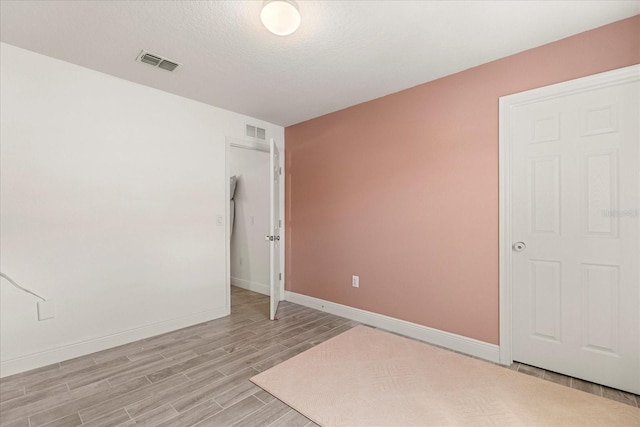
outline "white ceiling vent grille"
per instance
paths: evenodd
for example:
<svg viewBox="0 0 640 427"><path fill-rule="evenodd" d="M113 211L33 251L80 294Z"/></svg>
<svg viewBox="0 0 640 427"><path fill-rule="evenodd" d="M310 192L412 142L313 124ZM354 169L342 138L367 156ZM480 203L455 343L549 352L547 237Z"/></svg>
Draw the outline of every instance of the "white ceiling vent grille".
<svg viewBox="0 0 640 427"><path fill-rule="evenodd" d="M155 54L150 53L144 50L142 50L138 56L137 61L154 66L154 67L163 69L171 72L175 70L182 65L176 62Z"/></svg>
<svg viewBox="0 0 640 427"><path fill-rule="evenodd" d="M266 139L266 131L265 129L250 125L246 124L246 136L264 140Z"/></svg>

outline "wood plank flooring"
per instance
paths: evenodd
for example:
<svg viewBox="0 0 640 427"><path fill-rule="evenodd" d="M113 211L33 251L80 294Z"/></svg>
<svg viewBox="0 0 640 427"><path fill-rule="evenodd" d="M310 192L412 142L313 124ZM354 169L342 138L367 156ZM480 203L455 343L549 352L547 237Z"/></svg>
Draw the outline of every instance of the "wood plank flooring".
<svg viewBox="0 0 640 427"><path fill-rule="evenodd" d="M0 380L0 425L10 427L141 426L313 426L312 422L251 383L248 378L356 325L349 320L286 302L281 303L279 313L280 321L268 321L269 297L232 287L232 315L227 317L9 377Z"/></svg>
<svg viewBox="0 0 640 427"><path fill-rule="evenodd" d="M0 379L0 427L153 426L273 426L314 426L314 423L251 383L248 378L355 326L356 322L287 302L282 302L278 313L280 321L268 321L268 297L232 286L232 315L227 317L5 378ZM512 369L638 407L637 396L516 363Z"/></svg>

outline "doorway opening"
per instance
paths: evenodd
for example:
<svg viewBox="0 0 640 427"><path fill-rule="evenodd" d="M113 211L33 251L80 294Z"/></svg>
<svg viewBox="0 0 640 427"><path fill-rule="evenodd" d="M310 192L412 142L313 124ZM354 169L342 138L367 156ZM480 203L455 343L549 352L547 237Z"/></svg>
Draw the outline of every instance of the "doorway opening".
<svg viewBox="0 0 640 427"><path fill-rule="evenodd" d="M280 230L282 222L280 217L281 169L279 162L278 148L273 140L268 143L244 141L227 137L226 158L227 202L227 264L227 306L230 315L234 303L255 304L256 314L274 319L282 291L280 253L283 249Z"/></svg>

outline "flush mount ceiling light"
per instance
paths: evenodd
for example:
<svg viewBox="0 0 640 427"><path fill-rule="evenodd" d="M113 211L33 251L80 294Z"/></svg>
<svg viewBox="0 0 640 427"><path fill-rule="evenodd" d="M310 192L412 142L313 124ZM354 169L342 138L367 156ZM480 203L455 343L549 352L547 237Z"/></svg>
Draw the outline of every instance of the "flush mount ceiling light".
<svg viewBox="0 0 640 427"><path fill-rule="evenodd" d="M301 18L297 5L293 1L285 0L265 0L261 13L261 19L266 28L271 32L277 35L284 36L289 35L296 31L300 24Z"/></svg>

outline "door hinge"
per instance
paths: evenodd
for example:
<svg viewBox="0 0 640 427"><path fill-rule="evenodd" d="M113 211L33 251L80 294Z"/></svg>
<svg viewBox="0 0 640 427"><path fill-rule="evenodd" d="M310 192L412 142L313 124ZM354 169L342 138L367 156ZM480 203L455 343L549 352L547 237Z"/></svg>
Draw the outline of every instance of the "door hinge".
<svg viewBox="0 0 640 427"><path fill-rule="evenodd" d="M283 168L279 167L279 175L282 175L282 169Z"/></svg>
<svg viewBox="0 0 640 427"><path fill-rule="evenodd" d="M282 226L282 220L279 220L279 228L283 227Z"/></svg>
<svg viewBox="0 0 640 427"><path fill-rule="evenodd" d="M279 273L279 280L282 280L282 273Z"/></svg>

